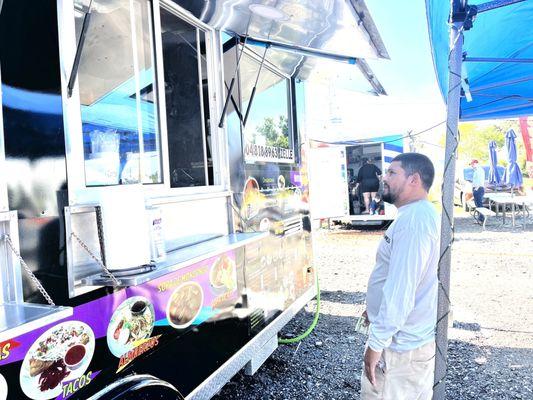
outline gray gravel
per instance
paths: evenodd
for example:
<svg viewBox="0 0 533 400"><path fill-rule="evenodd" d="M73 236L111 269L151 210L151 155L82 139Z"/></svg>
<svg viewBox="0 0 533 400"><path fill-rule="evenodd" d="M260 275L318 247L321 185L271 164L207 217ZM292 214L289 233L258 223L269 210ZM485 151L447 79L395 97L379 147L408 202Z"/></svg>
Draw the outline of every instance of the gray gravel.
<svg viewBox="0 0 533 400"><path fill-rule="evenodd" d="M447 398L455 400L470 399L533 399L533 220L526 230L497 226L496 220L490 221L485 232L465 213L456 218L456 239L453 249L451 298L453 305L453 325L449 331L449 360L447 384ZM383 232L336 229L314 233L315 262L319 270L322 298L319 324L311 335L298 345L280 346L253 377L238 373L214 399L358 399L359 395L364 337L354 332L355 317L363 312L367 279L372 268L378 242ZM312 300L283 331L283 335L296 335L305 330L312 320L316 302Z"/></svg>

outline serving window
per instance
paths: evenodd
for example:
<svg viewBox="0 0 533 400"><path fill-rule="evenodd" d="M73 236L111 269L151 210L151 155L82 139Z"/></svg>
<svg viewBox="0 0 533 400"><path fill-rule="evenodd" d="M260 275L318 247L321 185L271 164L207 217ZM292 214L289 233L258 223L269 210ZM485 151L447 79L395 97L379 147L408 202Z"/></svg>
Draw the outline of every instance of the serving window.
<svg viewBox="0 0 533 400"><path fill-rule="evenodd" d="M206 51L207 45L206 32L199 28L181 19L173 13L161 8L161 25L166 111L166 119L168 143L170 182L171 188L184 187L207 186L213 185L213 165L209 119L207 57Z"/></svg>
<svg viewBox="0 0 533 400"><path fill-rule="evenodd" d="M85 179L86 186L137 184L154 184L163 183L161 140L161 131L159 123L155 66L154 37L152 1L147 0L93 0L91 8L91 19L88 28L78 70L78 79L82 126ZM75 0L75 26L78 39L89 4L87 0Z"/></svg>
<svg viewBox="0 0 533 400"><path fill-rule="evenodd" d="M217 80L214 76L213 50L214 34L209 28L182 14L178 7L166 1L132 0L74 0L74 28L70 31L81 51L80 62L76 72L79 95L67 101L67 108L78 108L81 121L81 133L77 126L77 110L68 112L70 122L69 133L73 149L68 160L78 163L83 157L83 168L76 166L70 168L69 185L76 193L77 201L98 201L99 191L86 190L92 187L138 184L151 185L155 195L203 192L210 185L209 192L221 190L224 182L220 160L224 159L223 139L220 134L212 138L211 113L216 113L210 105L210 98L214 98L214 89L209 87ZM90 10L90 18L83 45L79 45L85 19ZM183 192L167 192L179 187ZM65 50L67 61L72 56Z"/></svg>
<svg viewBox="0 0 533 400"><path fill-rule="evenodd" d="M249 108L248 118L243 128L243 132L245 159L247 162L262 161L268 161L286 163L292 163L294 159L294 148L290 109L290 79L265 64L261 65L260 59L251 52L246 51L242 56L240 67L241 101L243 113Z"/></svg>

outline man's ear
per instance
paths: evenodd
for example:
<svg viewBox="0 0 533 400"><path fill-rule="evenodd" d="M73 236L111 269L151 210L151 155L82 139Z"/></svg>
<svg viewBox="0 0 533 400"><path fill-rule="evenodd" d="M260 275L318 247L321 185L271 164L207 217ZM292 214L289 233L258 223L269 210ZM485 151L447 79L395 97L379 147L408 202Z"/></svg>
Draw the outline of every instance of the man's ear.
<svg viewBox="0 0 533 400"><path fill-rule="evenodd" d="M409 183L410 183L415 186L417 186L421 185L421 178L419 173L414 173L409 177L410 179Z"/></svg>

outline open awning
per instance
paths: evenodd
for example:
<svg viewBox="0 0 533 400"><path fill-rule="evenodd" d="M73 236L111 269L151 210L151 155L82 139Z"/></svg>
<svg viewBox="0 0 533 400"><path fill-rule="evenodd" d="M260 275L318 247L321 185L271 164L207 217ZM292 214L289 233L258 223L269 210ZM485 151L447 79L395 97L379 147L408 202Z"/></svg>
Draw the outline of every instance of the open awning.
<svg viewBox="0 0 533 400"><path fill-rule="evenodd" d="M501 0L496 1L480 0L469 0L468 5L472 14L476 13L472 28L464 31L462 83L463 92L460 103L460 121L519 117L533 114L533 31L531 27L533 19L533 1ZM449 29L450 1L442 0L426 0L427 17L435 67L441 91L446 100L448 81Z"/></svg>
<svg viewBox="0 0 533 400"><path fill-rule="evenodd" d="M191 12L194 16L216 29L242 36L246 35L257 40L268 41L301 47L349 57L372 58L388 58L388 54L365 4L363 0L335 0L327 1L305 0L280 0L275 2L252 0L220 0L206 1L172 0L177 4Z"/></svg>
<svg viewBox="0 0 533 400"><path fill-rule="evenodd" d="M281 0L274 2L266 0L220 0L206 1L172 0L177 4L184 8L208 25L216 29L238 37L243 41L245 37L249 45L269 48L265 59L287 74L306 80L312 69L316 67L319 59L328 59L344 62L359 67L353 69L355 75L362 75L377 95L386 93L364 59L390 58L376 27L363 0L336 0L326 1L304 0Z"/></svg>

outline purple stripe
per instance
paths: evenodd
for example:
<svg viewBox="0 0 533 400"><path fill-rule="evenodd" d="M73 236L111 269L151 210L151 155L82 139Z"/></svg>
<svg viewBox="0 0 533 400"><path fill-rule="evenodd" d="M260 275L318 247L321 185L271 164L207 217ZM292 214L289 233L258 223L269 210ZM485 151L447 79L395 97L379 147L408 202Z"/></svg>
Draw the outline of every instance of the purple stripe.
<svg viewBox="0 0 533 400"><path fill-rule="evenodd" d="M66 321L82 321L92 328L95 338L105 337L113 313L121 303L131 296L144 296L153 303L157 321L166 317L166 307L169 299L174 290L184 282L194 281L200 284L204 293L203 306L210 306L215 298L223 294L225 290L213 288L210 284L209 271L213 264L221 255L218 255L174 272L139 286L129 287L118 291L106 296L74 308L73 315L59 322L55 322L12 339L20 343L18 347L13 349L7 359L0 361L0 365L15 362L23 359L30 348L40 335L52 327ZM235 254L233 250L225 253L229 258L235 261ZM171 283L166 290L160 292L159 285ZM180 278L187 274L191 274L191 277L184 277L181 283ZM194 274L201 269L206 270L198 275Z"/></svg>

